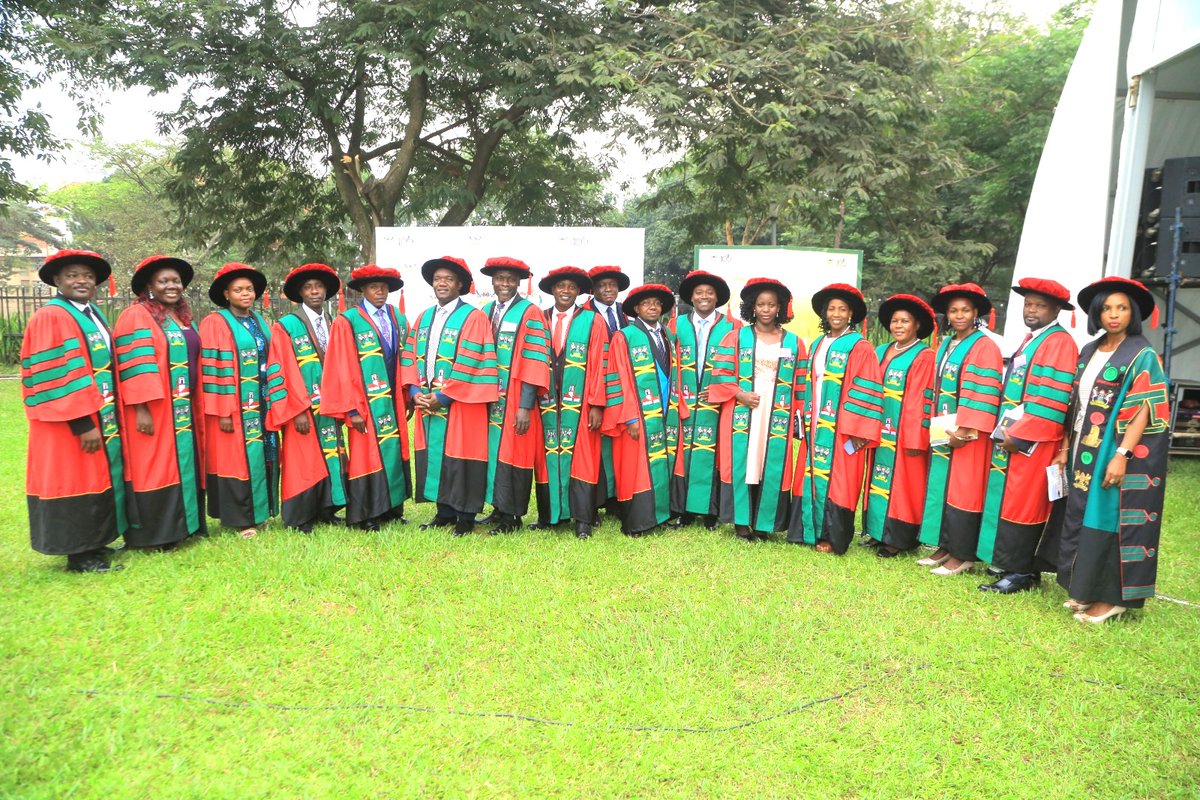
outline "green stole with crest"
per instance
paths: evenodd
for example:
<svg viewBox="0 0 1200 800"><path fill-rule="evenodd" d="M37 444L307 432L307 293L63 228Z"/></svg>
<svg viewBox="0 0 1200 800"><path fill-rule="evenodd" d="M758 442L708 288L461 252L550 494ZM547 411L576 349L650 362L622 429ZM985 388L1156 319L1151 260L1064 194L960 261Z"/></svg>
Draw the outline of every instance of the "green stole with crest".
<svg viewBox="0 0 1200 800"><path fill-rule="evenodd" d="M757 509L751 508L749 487L746 482L750 427L753 410L739 403L734 404L732 414L731 456L734 509L733 520L735 525L752 526L756 531L774 532L783 495L783 476L789 450L792 446L789 434L794 392L793 385L798 364L799 340L795 334L785 330L779 347L791 354L780 357L778 364L768 424L769 430L760 484L760 497ZM757 338L753 326L748 325L739 329L737 341L737 379L741 391L754 392L755 354Z"/></svg>
<svg viewBox="0 0 1200 800"><path fill-rule="evenodd" d="M822 396L814 399L811 413L814 425L810 425L805 471L802 483L802 508L805 542L815 544L822 534L826 501L832 468L835 458L837 416L841 405L845 374L851 351L863 337L855 331L848 331L834 340L827 351L822 383ZM808 396L813 396L814 373L811 367L808 374L809 388ZM820 349L823 335L813 345L814 356Z"/></svg>
<svg viewBox="0 0 1200 800"><path fill-rule="evenodd" d="M897 456L899 427L908 372L916 357L928 347L918 342L889 361L884 369L882 412L884 423L881 429L880 442L873 455L873 466L869 476L867 505L864 510L864 523L867 533L876 541L883 541L884 527L889 506ZM882 363L887 350L892 344L882 344L877 349L877 356Z"/></svg>
<svg viewBox="0 0 1200 800"><path fill-rule="evenodd" d="M697 399L700 393L709 388L712 376L711 355L733 326L728 317L714 311L715 320L709 334L703 362L701 362L691 313L681 319L682 324L677 323L676 339L678 343L680 379L680 391L691 410L689 417L682 421L682 435L685 448L686 496L683 500L684 511L695 514L710 514L714 485L717 481L716 460L717 432L719 427L720 407L715 404L702 402ZM680 422L677 411L667 421L672 430L678 428Z"/></svg>
<svg viewBox="0 0 1200 800"><path fill-rule="evenodd" d="M667 417L664 416L661 384L650 338L639 326L631 325L622 330L627 342L635 387L642 415L645 438L641 443L648 457L649 475L655 503L656 519L661 523L670 518L670 488L671 466L678 442L678 427L668 427L667 419L673 417L677 420L679 400L676 387L672 387L667 402ZM669 332L663 326L662 331L668 352L672 348L673 342Z"/></svg>
<svg viewBox="0 0 1200 800"><path fill-rule="evenodd" d="M310 407L317 436L331 481L331 499L335 506L346 506L346 499L342 476L343 472L342 460L338 448L337 422L319 414L320 400L320 388L323 372L321 360L307 325L298 312L281 318L279 322L290 337L293 353L310 400ZM371 412L375 417L375 408ZM351 321L352 330L355 324Z"/></svg>
<svg viewBox="0 0 1200 800"><path fill-rule="evenodd" d="M568 500L569 484L575 444L581 421L581 408L585 390L586 370L592 325L596 312L579 307L572 318L567 332L561 386L555 384L555 371L551 369L551 390L540 399L540 410L543 426L550 501L549 518L554 523L571 517Z"/></svg>
<svg viewBox="0 0 1200 800"><path fill-rule="evenodd" d="M436 347L434 363L434 378L428 386L424 385L426 373L426 354L428 347L428 340L437 306L432 306L424 312L419 320L416 335L416 368L423 385L420 390L426 394L438 391L452 372L459 344L459 337L468 316L475 308L462 300L447 319ZM445 452L446 436L450 410L443 406L434 411L422 409L422 422L425 427L426 459L426 473L422 490L425 496L416 499L438 500L443 458Z"/></svg>
<svg viewBox="0 0 1200 800"><path fill-rule="evenodd" d="M961 341L948 356L945 355L953 340L949 335L943 339L937 355L938 373L935 378L936 388L933 417L957 413L959 388L963 364L966 357L979 339L985 336L983 331L977 329ZM920 543L935 547L940 545L942 521L946 503L945 491L949 474L952 450L948 444L931 445L931 455L927 497L920 534Z"/></svg>

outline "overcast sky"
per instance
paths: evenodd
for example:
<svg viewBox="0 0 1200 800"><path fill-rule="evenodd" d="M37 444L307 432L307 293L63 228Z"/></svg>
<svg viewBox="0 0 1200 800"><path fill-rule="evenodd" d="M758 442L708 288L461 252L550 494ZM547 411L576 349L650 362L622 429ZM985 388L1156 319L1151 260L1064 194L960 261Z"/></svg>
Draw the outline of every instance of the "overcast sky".
<svg viewBox="0 0 1200 800"><path fill-rule="evenodd" d="M101 168L89 160L87 151L75 126L77 119L73 101L60 85L47 85L25 95L27 104L39 104L51 119L53 131L61 138L74 144L73 148L57 155L50 162L27 158L12 159L19 180L53 190L73 182L98 180L104 176ZM174 108L179 99L174 95L152 96L143 89L113 91L102 98L104 119L101 136L110 143L125 143L158 138L154 113ZM1039 24L1048 20L1053 11L1063 3L1052 0L965 0L966 4L982 8L1007 7ZM625 153L616 158L621 174L614 183L624 180L632 181L635 194L645 186L641 179L649 169L663 165L662 157L647 157L635 148L627 148ZM586 142L588 150L602 150L606 144L602 136Z"/></svg>

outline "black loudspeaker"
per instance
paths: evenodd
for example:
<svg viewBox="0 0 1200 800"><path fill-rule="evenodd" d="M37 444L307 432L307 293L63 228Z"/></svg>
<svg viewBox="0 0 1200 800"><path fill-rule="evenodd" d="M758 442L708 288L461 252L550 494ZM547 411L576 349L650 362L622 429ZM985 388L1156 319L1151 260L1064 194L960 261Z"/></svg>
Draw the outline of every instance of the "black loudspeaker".
<svg viewBox="0 0 1200 800"><path fill-rule="evenodd" d="M1163 163L1161 206L1163 218L1168 221L1174 219L1175 209L1179 208L1183 219L1200 217L1200 157L1169 159Z"/></svg>
<svg viewBox="0 0 1200 800"><path fill-rule="evenodd" d="M1179 234L1179 253L1178 268L1180 276L1191 278L1200 277L1200 217L1182 217L1182 228ZM1155 249L1154 276L1159 277L1169 277L1171 273L1171 263L1174 234L1172 230L1174 222L1173 212L1170 218L1162 220L1158 237L1158 245Z"/></svg>
<svg viewBox="0 0 1200 800"><path fill-rule="evenodd" d="M1163 166L1146 170L1141 193L1137 230L1138 236L1131 265L1133 277L1169 278L1175 241L1174 224L1176 209L1180 211L1182 228L1179 234L1179 274L1184 277L1200 277L1200 156L1165 160Z"/></svg>

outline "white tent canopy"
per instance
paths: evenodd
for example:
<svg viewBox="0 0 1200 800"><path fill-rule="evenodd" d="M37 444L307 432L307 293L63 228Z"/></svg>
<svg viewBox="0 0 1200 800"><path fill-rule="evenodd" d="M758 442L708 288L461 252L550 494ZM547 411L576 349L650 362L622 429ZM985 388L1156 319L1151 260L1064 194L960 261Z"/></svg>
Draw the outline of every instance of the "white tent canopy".
<svg viewBox="0 0 1200 800"><path fill-rule="evenodd" d="M1161 165L1166 159L1200 155L1200 2L1196 0L1099 0L1070 72L1039 163L1014 270L1014 281L1030 276L1055 278L1075 292L1103 275L1130 276L1137 231L1137 219L1145 168ZM1019 296L1011 296L1005 326L1006 352L1013 350L1024 334ZM1173 367L1176 374L1200 377L1200 358L1180 358ZM1176 322L1183 339L1200 336L1200 328L1183 319ZM1086 325L1081 313L1075 333L1086 338ZM1193 300L1184 292L1181 306ZM1159 247L1171 245L1164 234Z"/></svg>

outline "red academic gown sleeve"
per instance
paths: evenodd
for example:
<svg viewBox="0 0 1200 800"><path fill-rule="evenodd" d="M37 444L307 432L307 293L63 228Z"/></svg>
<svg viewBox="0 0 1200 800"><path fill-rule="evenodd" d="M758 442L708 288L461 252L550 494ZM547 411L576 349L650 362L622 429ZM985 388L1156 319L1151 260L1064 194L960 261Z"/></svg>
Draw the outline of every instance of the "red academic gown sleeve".
<svg viewBox="0 0 1200 800"><path fill-rule="evenodd" d="M1065 330L1052 332L1041 342L1028 365L1024 396L1025 414L1008 428L1010 436L1027 441L1042 442L1060 442L1064 436L1066 419L1078 357L1078 349L1071 335Z"/></svg>
<svg viewBox="0 0 1200 800"><path fill-rule="evenodd" d="M506 390L505 415L498 453L499 460L521 469L532 469L545 445L541 418L536 406L530 410L528 431L520 436L515 431L516 418L524 385L535 386L535 396L544 394L550 386L549 345L542 311L534 304L529 302L519 322Z"/></svg>

